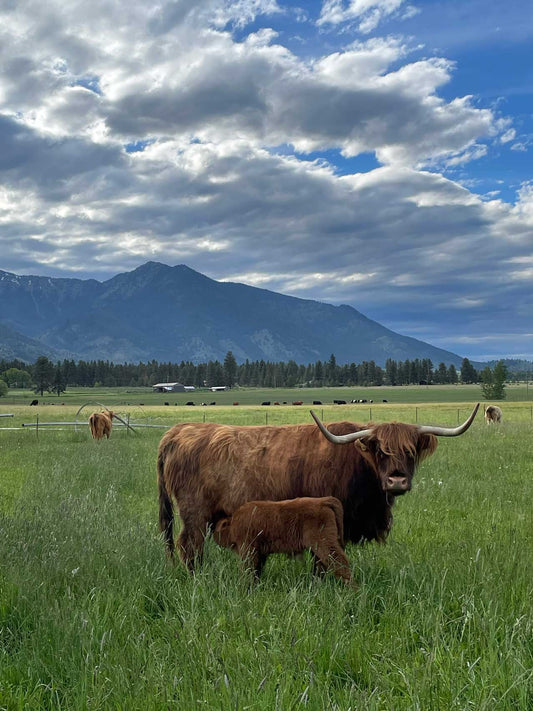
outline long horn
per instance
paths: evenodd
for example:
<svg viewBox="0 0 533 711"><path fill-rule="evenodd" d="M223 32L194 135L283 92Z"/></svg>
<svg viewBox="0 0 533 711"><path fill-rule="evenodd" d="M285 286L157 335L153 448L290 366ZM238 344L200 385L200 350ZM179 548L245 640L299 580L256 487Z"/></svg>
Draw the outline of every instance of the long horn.
<svg viewBox="0 0 533 711"><path fill-rule="evenodd" d="M366 429L343 435L333 435L323 424L313 410L309 410L320 430L329 441L335 444L346 444L370 435L372 433L372 429Z"/></svg>
<svg viewBox="0 0 533 711"><path fill-rule="evenodd" d="M454 428L449 428L429 426L419 426L419 432L426 434L432 434L438 436L447 436L451 437L460 435L468 429L472 423L477 413L480 403L477 403L468 419L461 425Z"/></svg>

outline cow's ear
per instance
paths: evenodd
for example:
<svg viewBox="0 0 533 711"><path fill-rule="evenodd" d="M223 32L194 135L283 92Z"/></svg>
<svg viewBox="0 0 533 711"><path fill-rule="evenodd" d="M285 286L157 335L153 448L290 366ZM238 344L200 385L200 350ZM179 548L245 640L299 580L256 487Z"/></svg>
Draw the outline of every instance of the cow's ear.
<svg viewBox="0 0 533 711"><path fill-rule="evenodd" d="M221 533L227 529L229 527L230 523L230 518L225 517L221 519L217 522L216 527L217 532Z"/></svg>

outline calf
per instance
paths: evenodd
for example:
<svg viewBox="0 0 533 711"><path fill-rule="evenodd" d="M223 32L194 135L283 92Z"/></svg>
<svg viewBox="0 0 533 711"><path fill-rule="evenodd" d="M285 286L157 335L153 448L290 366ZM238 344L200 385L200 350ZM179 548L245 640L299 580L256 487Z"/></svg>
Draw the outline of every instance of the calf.
<svg viewBox="0 0 533 711"><path fill-rule="evenodd" d="M94 439L99 440L106 436L109 440L112 428L112 421L114 414L111 410L104 412L96 412L91 414L89 418L89 423L91 434Z"/></svg>
<svg viewBox="0 0 533 711"><path fill-rule="evenodd" d="M332 571L334 575L349 583L351 579L349 562L344 552L343 525L343 506L337 498L329 496L319 498L305 497L281 501L252 501L244 504L234 512L232 516L219 519L214 530L214 539L219 545L235 550L241 559L250 559L257 579L260 575L269 554L276 553L298 554L307 549L311 550L319 569Z"/></svg>

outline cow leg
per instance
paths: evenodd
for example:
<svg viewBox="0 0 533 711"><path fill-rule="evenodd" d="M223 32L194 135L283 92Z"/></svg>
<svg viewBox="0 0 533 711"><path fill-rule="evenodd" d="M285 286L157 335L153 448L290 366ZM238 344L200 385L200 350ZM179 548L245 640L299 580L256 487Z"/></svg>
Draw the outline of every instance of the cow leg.
<svg viewBox="0 0 533 711"><path fill-rule="evenodd" d="M180 517L182 520L182 527L177 540L177 547L180 558L192 574L197 564L201 564L202 560L205 537L208 529L208 523L207 518L198 518L185 515L180 509Z"/></svg>
<svg viewBox="0 0 533 711"><path fill-rule="evenodd" d="M245 566L253 571L255 582L259 580L267 558L266 554L261 553L256 549L247 545L243 545L239 551L239 554Z"/></svg>

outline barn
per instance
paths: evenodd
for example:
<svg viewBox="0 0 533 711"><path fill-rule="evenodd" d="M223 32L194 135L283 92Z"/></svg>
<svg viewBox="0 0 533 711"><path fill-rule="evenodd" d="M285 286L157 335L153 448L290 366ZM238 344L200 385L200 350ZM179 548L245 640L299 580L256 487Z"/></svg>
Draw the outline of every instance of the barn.
<svg viewBox="0 0 533 711"><path fill-rule="evenodd" d="M171 383L159 383L152 385L153 391L154 392L166 393L171 392L185 392L190 389L178 382Z"/></svg>

